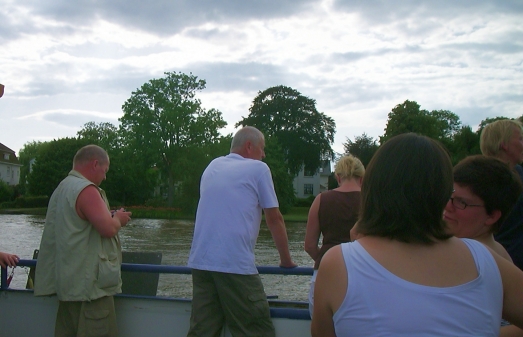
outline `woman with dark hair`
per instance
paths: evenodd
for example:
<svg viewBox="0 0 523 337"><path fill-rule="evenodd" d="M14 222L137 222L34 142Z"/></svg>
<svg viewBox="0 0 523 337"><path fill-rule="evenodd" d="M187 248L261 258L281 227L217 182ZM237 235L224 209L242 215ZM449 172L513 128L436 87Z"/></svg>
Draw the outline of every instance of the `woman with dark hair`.
<svg viewBox="0 0 523 337"><path fill-rule="evenodd" d="M444 219L450 232L458 238L470 238L481 242L506 259L512 261L511 257L503 246L494 239L494 233L498 232L502 224L514 207L522 192L522 183L517 173L504 162L496 158L479 155L467 157L459 162L454 168L454 187L452 196L446 206L444 212Z"/></svg>
<svg viewBox="0 0 523 337"><path fill-rule="evenodd" d="M475 240L455 238L448 234L441 215L453 191L452 166L448 155L439 143L426 137L413 134L403 134L392 138L380 147L367 168L361 191L362 205L357 230L362 237L356 241L331 248L324 256L317 275L314 297L315 303L311 330L313 336L498 336L501 316L518 326L523 326L523 272Z"/></svg>

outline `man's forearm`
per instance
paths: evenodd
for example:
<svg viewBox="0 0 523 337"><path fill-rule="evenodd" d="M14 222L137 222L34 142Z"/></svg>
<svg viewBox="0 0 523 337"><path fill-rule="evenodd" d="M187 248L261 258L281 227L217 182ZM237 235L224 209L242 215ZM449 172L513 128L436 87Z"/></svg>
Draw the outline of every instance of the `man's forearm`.
<svg viewBox="0 0 523 337"><path fill-rule="evenodd" d="M280 224L269 227L274 241L277 249L279 253L282 265L286 265L293 264L288 244L288 238L285 226L283 222Z"/></svg>

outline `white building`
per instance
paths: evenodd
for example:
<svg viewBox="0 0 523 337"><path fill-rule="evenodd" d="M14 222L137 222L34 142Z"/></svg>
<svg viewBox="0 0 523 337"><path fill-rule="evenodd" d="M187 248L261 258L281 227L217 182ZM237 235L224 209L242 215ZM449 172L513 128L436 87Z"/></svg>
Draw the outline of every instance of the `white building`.
<svg viewBox="0 0 523 337"><path fill-rule="evenodd" d="M315 172L305 172L303 168L293 180L293 186L296 193L296 198L306 198L310 196L315 196L324 191L328 190L328 179L332 172L331 167L331 161L325 160L320 168Z"/></svg>
<svg viewBox="0 0 523 337"><path fill-rule="evenodd" d="M20 176L20 169L22 165L20 164L18 159L15 154L15 152L1 143L0 144L0 179L10 185L14 186L19 184Z"/></svg>

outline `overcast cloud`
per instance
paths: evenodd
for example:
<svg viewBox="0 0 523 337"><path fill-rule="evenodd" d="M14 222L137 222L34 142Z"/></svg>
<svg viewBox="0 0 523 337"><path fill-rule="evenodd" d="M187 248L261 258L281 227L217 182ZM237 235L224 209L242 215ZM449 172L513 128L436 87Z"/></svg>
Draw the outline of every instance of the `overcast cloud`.
<svg viewBox="0 0 523 337"><path fill-rule="evenodd" d="M3 0L0 9L0 83L5 84L5 94L0 100L0 142L18 152L26 142L72 137L89 121L117 123L122 114L121 107L134 91L150 79L162 77L165 71L192 73L207 82L207 88L198 95L206 109L215 108L221 111L229 126L222 133L234 132L234 124L249 113L248 109L258 92L277 85L289 86L316 100L318 110L333 118L337 126L334 150L341 152L347 137L352 139L364 133L376 138L383 134L388 114L394 106L408 99L417 101L424 110L443 109L455 112L464 124L475 129L482 119L495 116L520 117L523 113L523 3L519 0L403 1L375 0L327 1L305 0L281 1L208 0L188 1L159 0L143 1L73 1L65 0L25 1Z"/></svg>

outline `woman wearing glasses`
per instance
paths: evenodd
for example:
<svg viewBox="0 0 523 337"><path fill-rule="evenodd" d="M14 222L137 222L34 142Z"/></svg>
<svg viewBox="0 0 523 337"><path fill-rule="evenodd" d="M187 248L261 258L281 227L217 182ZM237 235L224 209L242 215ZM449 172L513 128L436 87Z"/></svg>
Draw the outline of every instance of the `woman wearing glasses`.
<svg viewBox="0 0 523 337"><path fill-rule="evenodd" d="M332 248L324 255L318 271L315 288L315 304L311 327L313 336L498 336L501 317L523 328L523 272L509 262L475 240L457 238L448 233L442 214L453 192L452 166L447 153L438 143L426 137L413 134L404 134L392 138L379 148L367 168L361 191L362 203L357 231L364 236L356 241L342 244Z"/></svg>
<svg viewBox="0 0 523 337"><path fill-rule="evenodd" d="M474 239L484 244L501 256L512 262L511 257L503 246L494 240L494 236L516 203L522 191L522 184L517 174L505 163L495 158L478 155L465 158L454 167L454 191L444 211L444 217L450 232L457 237ZM513 326L501 328L501 336L523 336L523 331ZM501 325L506 326L507 322L503 320Z"/></svg>
<svg viewBox="0 0 523 337"><path fill-rule="evenodd" d="M516 203L522 191L522 184L516 173L510 169L507 164L495 158L478 155L465 158L454 167L454 191L444 211L444 219L451 233L460 238L470 238L481 242L503 257L512 262L511 258L503 246L494 240L494 236Z"/></svg>

